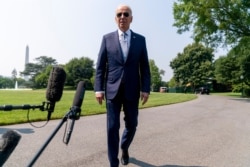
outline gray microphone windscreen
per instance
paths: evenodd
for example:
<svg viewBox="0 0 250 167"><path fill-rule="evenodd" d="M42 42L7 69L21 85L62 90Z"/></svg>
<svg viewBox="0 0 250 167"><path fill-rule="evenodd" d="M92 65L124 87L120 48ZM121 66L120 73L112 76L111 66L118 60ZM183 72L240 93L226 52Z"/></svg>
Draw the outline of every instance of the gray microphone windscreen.
<svg viewBox="0 0 250 167"><path fill-rule="evenodd" d="M60 100L62 95L64 84L66 77L66 73L62 67L60 67L56 66L52 68L49 78L47 87L46 96L47 100L51 102L56 102Z"/></svg>

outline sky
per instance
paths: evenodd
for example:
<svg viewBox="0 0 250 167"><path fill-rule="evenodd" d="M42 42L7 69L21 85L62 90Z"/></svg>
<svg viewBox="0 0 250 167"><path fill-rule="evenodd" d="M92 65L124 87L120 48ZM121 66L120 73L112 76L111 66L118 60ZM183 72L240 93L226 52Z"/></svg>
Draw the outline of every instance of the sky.
<svg viewBox="0 0 250 167"><path fill-rule="evenodd" d="M184 47L192 43L191 33L178 34L176 28L172 26L174 22L173 13L172 9L174 0L159 0L155 1L135 0L106 0L108 1L100 0L0 0L0 7L0 75L10 77L13 70L16 69L18 73L24 70L26 46L29 46L29 63L35 63L35 58L42 56L52 57L60 64L65 64L74 58L87 57L96 62L98 53L100 48L101 40L103 35L113 31L117 30L117 26L115 22L115 10L119 4L127 4L132 8L133 14L133 21L130 26L131 30L146 37L147 46L149 59L153 60L158 68L165 71L163 78L164 81L168 81L173 77L173 72L169 65L170 63L178 54L183 52ZM214 54L217 56L225 54L225 50L220 50Z"/></svg>

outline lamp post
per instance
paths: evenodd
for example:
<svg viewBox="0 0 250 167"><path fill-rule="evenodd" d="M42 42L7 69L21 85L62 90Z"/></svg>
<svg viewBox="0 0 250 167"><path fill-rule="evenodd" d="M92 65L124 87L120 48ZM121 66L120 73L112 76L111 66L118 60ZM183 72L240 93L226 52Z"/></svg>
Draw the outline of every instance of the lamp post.
<svg viewBox="0 0 250 167"><path fill-rule="evenodd" d="M242 75L240 76L241 82L241 95L243 98L243 82L244 76Z"/></svg>

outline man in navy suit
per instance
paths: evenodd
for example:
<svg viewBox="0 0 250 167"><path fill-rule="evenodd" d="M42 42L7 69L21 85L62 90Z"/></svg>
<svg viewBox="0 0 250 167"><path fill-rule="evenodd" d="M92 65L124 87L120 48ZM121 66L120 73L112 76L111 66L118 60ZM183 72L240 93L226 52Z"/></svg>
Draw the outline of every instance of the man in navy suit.
<svg viewBox="0 0 250 167"><path fill-rule="evenodd" d="M105 95L106 100L107 116L107 131L108 155L110 163L110 167L119 167L119 161L118 157L120 137L119 138L120 118L120 111L123 110L124 114L125 128L121 140L121 151L122 149L121 163L126 166L129 162L129 155L128 150L135 134L138 121L138 108L140 98L143 104L146 103L148 99L150 90L150 70L145 39L143 36L133 32L130 28L130 24L132 21L132 11L130 7L126 5L120 5L116 10L115 20L118 26L118 30L105 35L103 37L98 57L96 68L96 75L94 89L96 98L99 104L102 104Z"/></svg>

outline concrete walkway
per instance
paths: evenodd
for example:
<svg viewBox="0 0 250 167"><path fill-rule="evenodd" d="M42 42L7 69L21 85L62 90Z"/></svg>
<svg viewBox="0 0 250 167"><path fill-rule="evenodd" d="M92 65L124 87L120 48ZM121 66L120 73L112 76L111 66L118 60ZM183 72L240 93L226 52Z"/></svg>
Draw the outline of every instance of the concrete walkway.
<svg viewBox="0 0 250 167"><path fill-rule="evenodd" d="M130 149L130 163L127 167L250 167L250 100L242 98L223 97L211 95L199 95L198 99L192 101L176 104L140 110L138 131ZM107 158L106 143L106 114L93 116L81 117L75 124L74 130L71 137L70 143L66 145L62 142L65 124L59 131L33 166L40 167L109 167ZM0 127L0 135L9 129L15 130L23 136L14 151L4 165L6 167L26 167L51 134L59 124L61 120L56 121L50 121L46 127L37 129L27 124L4 126Z"/></svg>

